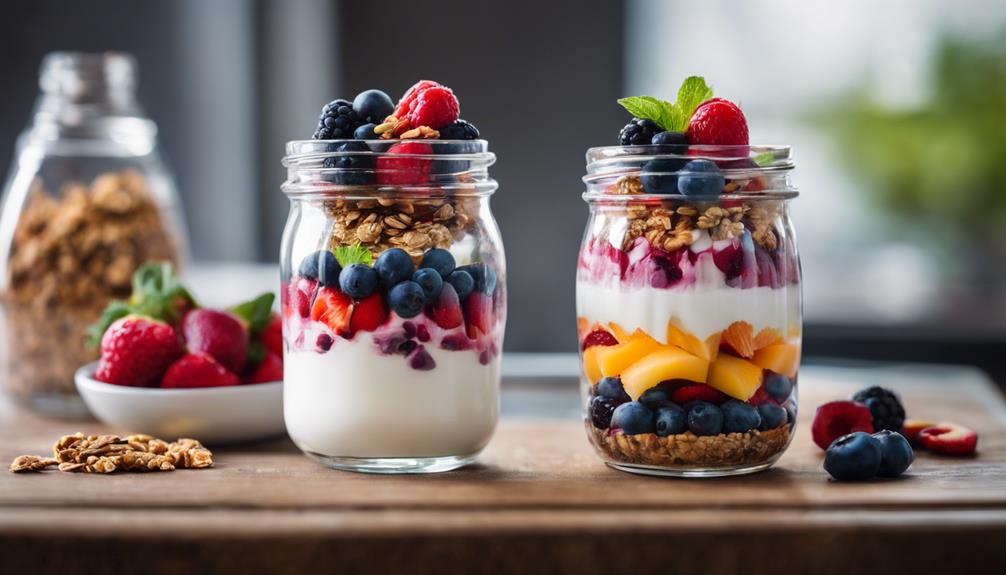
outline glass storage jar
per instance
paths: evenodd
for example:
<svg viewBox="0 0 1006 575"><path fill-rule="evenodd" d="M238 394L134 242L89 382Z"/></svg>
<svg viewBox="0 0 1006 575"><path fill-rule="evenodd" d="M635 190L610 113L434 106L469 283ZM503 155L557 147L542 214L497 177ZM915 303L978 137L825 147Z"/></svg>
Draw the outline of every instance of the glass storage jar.
<svg viewBox="0 0 1006 575"><path fill-rule="evenodd" d="M132 57L122 54L49 53L40 69L40 92L30 125L17 141L16 155L4 190L0 229L0 373L6 391L20 402L54 415L86 416L87 412L75 391L73 374L80 366L97 358L98 352L85 344L85 333L110 300L129 297L133 271L147 260L164 260L179 264L186 247L177 191L158 151L155 124L144 116L134 95L135 67Z"/></svg>
<svg viewBox="0 0 1006 575"><path fill-rule="evenodd" d="M798 194L790 179L792 164L789 147L733 146L650 146L594 148L588 151L585 199L591 210L578 261L576 293L585 428L592 445L608 465L626 471L652 475L715 476L755 472L770 467L788 446L794 428L801 341L800 263L787 204ZM684 165L695 158L713 161L718 168L708 172L686 171Z"/></svg>
<svg viewBox="0 0 1006 575"><path fill-rule="evenodd" d="M500 359L506 312L504 252L488 200L497 187L487 170L495 160L485 141L414 140L407 143L376 141L295 141L287 144L288 178L282 188L292 202L281 250L282 306L284 329L284 412L288 434L307 455L332 468L379 473L413 473L451 470L473 461L491 437L498 418Z"/></svg>

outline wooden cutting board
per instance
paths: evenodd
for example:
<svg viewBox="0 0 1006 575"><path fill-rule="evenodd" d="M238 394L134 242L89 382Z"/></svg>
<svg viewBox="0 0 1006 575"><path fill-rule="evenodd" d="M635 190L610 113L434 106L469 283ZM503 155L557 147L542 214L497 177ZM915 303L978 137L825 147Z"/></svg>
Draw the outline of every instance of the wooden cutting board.
<svg viewBox="0 0 1006 575"><path fill-rule="evenodd" d="M887 572L961 572L974 565L994 573L1006 571L1006 408L1001 395L981 373L970 369L916 366L889 368L804 368L798 430L792 446L773 470L747 477L695 480L642 477L607 469L594 454L575 415L578 397L573 381L504 383L504 419L496 436L476 466L447 474L409 477L370 476L328 470L306 459L287 441L215 450L215 469L156 474L96 476L51 472L23 475L0 473L0 552L7 569L111 572L142 559L146 573L182 573L197 565L202 571L297 572L320 565L333 569L402 569L412 573L495 572L557 572L774 573L789 569L824 573ZM916 462L904 479L845 484L829 481L821 468L821 451L811 442L809 428L815 406L874 383L898 389L912 417L958 421L979 431L979 455L957 460L917 452ZM0 462L22 453L46 453L57 436L76 431L101 432L102 426L45 420L0 403Z"/></svg>

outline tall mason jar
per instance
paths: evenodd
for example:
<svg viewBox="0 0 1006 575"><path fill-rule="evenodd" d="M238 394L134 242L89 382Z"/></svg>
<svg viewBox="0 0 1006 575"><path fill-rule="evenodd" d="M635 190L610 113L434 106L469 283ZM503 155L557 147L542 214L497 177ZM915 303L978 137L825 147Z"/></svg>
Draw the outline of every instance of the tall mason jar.
<svg viewBox="0 0 1006 575"><path fill-rule="evenodd" d="M612 467L636 473L687 476L719 476L754 472L770 467L789 445L795 424L802 326L800 263L788 205L798 192L789 178L793 165L789 148L748 146L625 146L588 150L585 200L591 209L578 260L576 294L580 338L581 384L585 425L589 439L602 459ZM688 173L684 165L693 159L706 159L716 163L711 172ZM704 190L702 195L680 193Z"/></svg>
<svg viewBox="0 0 1006 575"><path fill-rule="evenodd" d="M446 471L472 462L489 440L498 421L500 360L506 313L504 252L488 200L497 187L487 170L495 160L485 141L311 141L288 142L284 162L289 174L282 188L292 203L281 250L282 304L284 332L284 412L288 434L307 455L332 468L379 473L412 473Z"/></svg>
<svg viewBox="0 0 1006 575"><path fill-rule="evenodd" d="M0 377L7 392L20 402L53 415L83 416L88 413L75 391L73 374L80 366L96 359L99 351L84 344L87 330L110 300L130 297L132 272L149 259L179 263L187 249L178 196L172 176L159 156L155 124L145 117L135 97L136 67L131 55L115 53L92 54L61 52L47 55L40 68L40 92L29 125L18 140L15 157L4 189L0 230Z"/></svg>

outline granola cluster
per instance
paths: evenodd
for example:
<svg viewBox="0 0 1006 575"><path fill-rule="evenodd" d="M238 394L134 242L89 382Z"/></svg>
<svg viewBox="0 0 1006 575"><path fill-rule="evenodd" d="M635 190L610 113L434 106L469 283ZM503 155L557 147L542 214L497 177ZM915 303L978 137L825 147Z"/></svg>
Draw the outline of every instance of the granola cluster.
<svg viewBox="0 0 1006 575"><path fill-rule="evenodd" d="M148 190L145 179L135 170L101 174L90 186L67 183L57 195L47 193L40 183L36 183L23 208L14 234L4 290L0 293L5 319L7 335L0 346L2 375L9 390L17 397L73 393L73 373L81 365L97 358L95 351L85 348L83 340L87 327L96 320L109 300L129 297L133 272L147 260L165 260L177 263L179 246L166 227L160 209Z"/></svg>
<svg viewBox="0 0 1006 575"><path fill-rule="evenodd" d="M651 433L634 435L627 435L619 431L612 433L605 429L596 429L588 419L586 426L593 443L606 456L616 462L657 466L712 467L720 466L753 465L770 462L787 447L790 437L790 427L786 425L767 431L752 430L744 433L733 433L710 436L697 436L690 432L664 437Z"/></svg>
<svg viewBox="0 0 1006 575"><path fill-rule="evenodd" d="M197 440L183 438L171 443L148 435L133 435L122 438L115 435L96 435L84 436L81 432L59 438L53 448L54 458L29 455L18 456L9 467L13 473L40 471L51 466L58 466L60 471L94 473L161 471L170 471L180 468L199 469L213 466L212 453Z"/></svg>
<svg viewBox="0 0 1006 575"><path fill-rule="evenodd" d="M329 247L333 249L341 246L359 244L369 249L375 256L390 248L403 248L416 262L420 261L424 252L432 248L447 248L455 241L460 240L477 222L479 206L478 198L447 197L440 199L426 199L408 200L396 195L372 199L360 200L338 199L324 202L324 208L330 219Z"/></svg>

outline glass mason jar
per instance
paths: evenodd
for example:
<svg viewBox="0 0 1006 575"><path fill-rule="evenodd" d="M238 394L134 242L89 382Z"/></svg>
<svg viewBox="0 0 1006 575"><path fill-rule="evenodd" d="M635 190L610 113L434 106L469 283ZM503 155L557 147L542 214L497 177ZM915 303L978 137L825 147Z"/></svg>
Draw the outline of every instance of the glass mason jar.
<svg viewBox="0 0 1006 575"><path fill-rule="evenodd" d="M505 320L505 260L499 232L489 207L489 198L498 185L487 173L495 158L484 141L415 140L392 150L395 141L295 141L287 144L288 179L282 187L292 203L281 248L282 306L284 326L284 412L288 434L307 455L332 468L381 473L412 473L446 471L470 463L489 441L497 422L502 342Z"/></svg>
<svg viewBox="0 0 1006 575"><path fill-rule="evenodd" d="M16 155L4 190L0 232L0 376L7 391L18 401L54 415L86 416L87 410L75 392L73 374L81 365L97 359L98 351L85 345L85 333L110 300L130 297L132 272L149 259L178 263L186 249L179 202L172 176L165 167L158 152L155 124L144 116L134 96L135 61L126 54L51 53L44 59L40 72L40 92L30 125L18 140Z"/></svg>
<svg viewBox="0 0 1006 575"><path fill-rule="evenodd" d="M591 211L578 260L577 307L585 427L592 445L608 465L626 471L653 475L714 476L748 473L766 469L778 459L791 440L797 409L796 388L801 346L801 304L800 265L787 203L798 194L790 180L790 148L734 146L642 146L593 148L587 152L586 199ZM713 161L720 171L684 172L684 164L697 158Z"/></svg>

